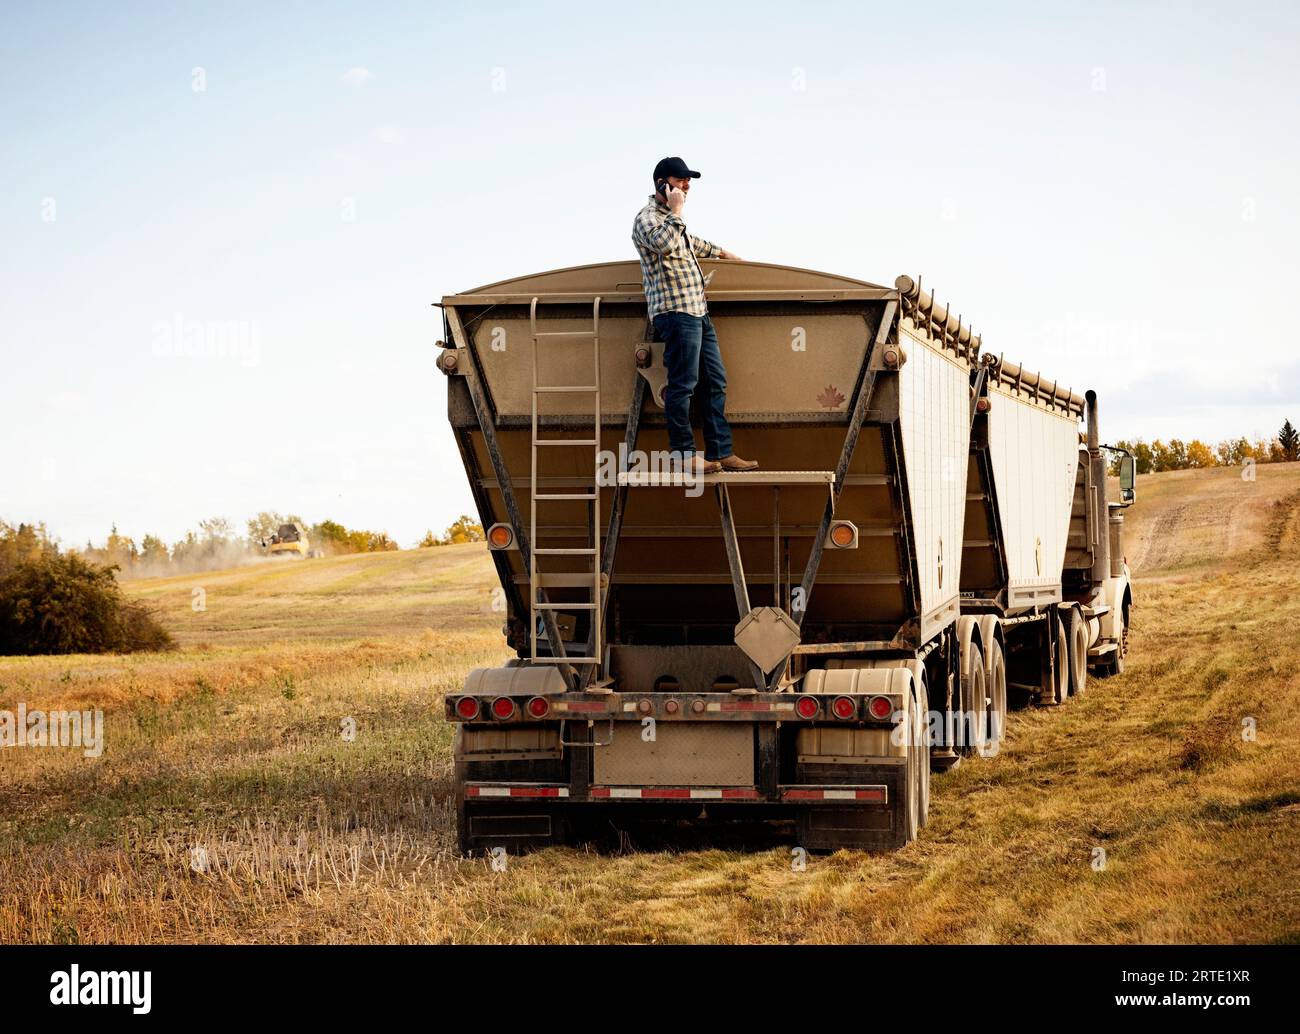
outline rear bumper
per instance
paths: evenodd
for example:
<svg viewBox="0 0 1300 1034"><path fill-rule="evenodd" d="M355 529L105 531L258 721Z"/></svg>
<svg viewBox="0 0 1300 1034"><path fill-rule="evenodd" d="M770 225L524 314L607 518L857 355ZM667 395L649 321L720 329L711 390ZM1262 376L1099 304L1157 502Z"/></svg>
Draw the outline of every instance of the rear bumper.
<svg viewBox="0 0 1300 1034"><path fill-rule="evenodd" d="M479 802L535 800L569 803L592 803L652 801L657 802L718 802L767 804L888 806L890 799L889 784L832 784L816 785L798 784L779 786L773 796L764 795L757 787L626 787L590 786L584 796L574 795L568 785L550 784L468 782L464 789L466 800Z"/></svg>
<svg viewBox="0 0 1300 1034"><path fill-rule="evenodd" d="M576 831L622 829L627 821L672 822L701 818L703 810L713 822L793 822L796 845L811 850L832 850L849 847L871 851L896 849L904 845L901 786L894 783L793 784L780 786L769 796L756 787L590 787L584 795L575 794L571 786L473 782L463 786L458 811L460 845L466 854L527 851L586 839ZM895 766L888 774L894 780L902 771Z"/></svg>
<svg viewBox="0 0 1300 1034"><path fill-rule="evenodd" d="M494 720L496 699L477 694L473 720L456 714L455 699L447 699L446 715L456 726L455 767L460 841L467 854L502 847L512 851L575 842L593 831L621 828L622 821L688 821L704 817L715 821L795 822L799 827L797 844L814 849L850 846L881 850L900 846L906 771L901 757L876 755L889 749L894 722L869 720L866 695L855 696L856 711L842 720L834 717L824 696L813 717L796 712L797 694L759 694L742 698L729 694L548 694L545 716L533 717L527 705L535 697L514 698L501 720Z"/></svg>

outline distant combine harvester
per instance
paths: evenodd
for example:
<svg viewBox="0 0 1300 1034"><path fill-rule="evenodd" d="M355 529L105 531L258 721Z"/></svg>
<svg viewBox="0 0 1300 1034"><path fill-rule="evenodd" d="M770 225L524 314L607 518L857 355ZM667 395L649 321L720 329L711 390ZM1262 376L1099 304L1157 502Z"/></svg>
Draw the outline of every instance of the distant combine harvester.
<svg viewBox="0 0 1300 1034"><path fill-rule="evenodd" d="M266 555L273 557L301 559L306 558L318 558L324 555L321 550L311 550L305 527L299 522L295 521L281 524L275 533L259 542Z"/></svg>

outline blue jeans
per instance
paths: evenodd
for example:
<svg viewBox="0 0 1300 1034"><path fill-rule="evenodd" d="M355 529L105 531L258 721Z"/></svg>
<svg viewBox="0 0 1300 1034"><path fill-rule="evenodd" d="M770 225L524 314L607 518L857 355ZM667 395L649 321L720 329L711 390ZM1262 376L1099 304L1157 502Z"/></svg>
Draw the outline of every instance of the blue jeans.
<svg viewBox="0 0 1300 1034"><path fill-rule="evenodd" d="M679 312L666 312L654 317L654 328L659 339L664 345L664 363L667 375L664 403L670 449L688 455L695 453L695 440L690 421L690 402L698 387L702 395L701 407L706 459L712 461L731 455L733 450L731 430L724 414L726 394L726 374L713 325L708 315L698 317Z"/></svg>

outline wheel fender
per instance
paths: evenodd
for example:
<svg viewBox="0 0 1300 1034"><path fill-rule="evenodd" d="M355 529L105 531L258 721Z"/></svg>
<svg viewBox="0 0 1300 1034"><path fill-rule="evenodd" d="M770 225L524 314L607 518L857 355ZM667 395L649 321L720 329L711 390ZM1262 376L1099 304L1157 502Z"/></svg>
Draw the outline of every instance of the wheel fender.
<svg viewBox="0 0 1300 1034"><path fill-rule="evenodd" d="M466 677L462 694L481 696L530 696L563 693L567 687L562 676L554 666L534 667L516 665L503 667L474 669Z"/></svg>
<svg viewBox="0 0 1300 1034"><path fill-rule="evenodd" d="M909 662L902 664L896 661L878 667L868 662L858 666L809 670L804 679L803 692L826 695L840 695L863 696L883 694L901 698L901 719L892 729L879 728L879 732L869 732L863 739L868 753L861 756L905 757L906 744L899 732L899 728L907 728L912 720L912 705L914 675ZM801 750L805 741L812 742L812 729L800 729L799 735Z"/></svg>
<svg viewBox="0 0 1300 1034"><path fill-rule="evenodd" d="M1127 573L1118 577L1106 579L1103 584L1105 601L1110 608L1101 618L1101 639L1105 641L1117 641L1122 628L1123 608L1125 597L1132 598L1131 587Z"/></svg>
<svg viewBox="0 0 1300 1034"><path fill-rule="evenodd" d="M967 615L959 618L957 624L957 631L960 653L960 668L963 684L966 679L972 647L978 647L983 653L983 646L984 638L979 619L975 616Z"/></svg>
<svg viewBox="0 0 1300 1034"><path fill-rule="evenodd" d="M815 669L803 677L803 693L885 693L902 697L902 719L889 732L889 757L905 757L907 740L902 739L901 728L908 728L913 720L913 696L920 713L920 720L927 729L930 722L930 702L926 687L926 664L914 659L876 659L872 661L828 661L825 669Z"/></svg>

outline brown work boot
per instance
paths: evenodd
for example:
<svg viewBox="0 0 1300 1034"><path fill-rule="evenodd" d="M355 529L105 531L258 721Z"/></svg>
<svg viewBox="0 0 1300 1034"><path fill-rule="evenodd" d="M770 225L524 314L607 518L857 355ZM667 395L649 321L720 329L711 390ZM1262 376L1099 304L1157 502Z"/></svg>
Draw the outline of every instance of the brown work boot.
<svg viewBox="0 0 1300 1034"><path fill-rule="evenodd" d="M699 475L715 473L721 469L719 463L715 461L709 461L699 454L693 454L689 457L676 461L673 470L689 475Z"/></svg>
<svg viewBox="0 0 1300 1034"><path fill-rule="evenodd" d="M733 454L722 458L719 462L722 470L731 472L755 470L759 467L759 463L755 461L743 459Z"/></svg>

